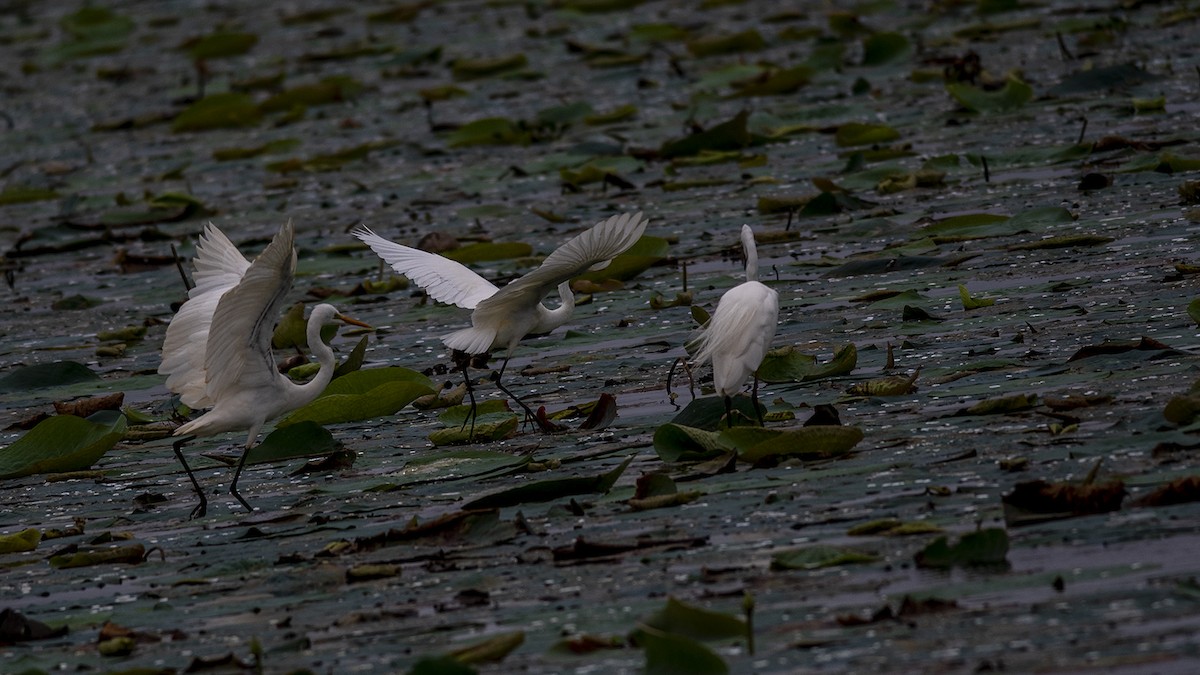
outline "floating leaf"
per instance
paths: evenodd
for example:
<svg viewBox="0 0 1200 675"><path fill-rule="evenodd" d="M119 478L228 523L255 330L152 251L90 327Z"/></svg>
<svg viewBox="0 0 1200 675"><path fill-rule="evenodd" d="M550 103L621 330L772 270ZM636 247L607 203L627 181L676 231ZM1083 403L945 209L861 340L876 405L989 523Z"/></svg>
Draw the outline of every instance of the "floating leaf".
<svg viewBox="0 0 1200 675"><path fill-rule="evenodd" d="M1027 410L1037 405L1037 396L1033 394L1018 394L1008 396L984 400L958 412L957 415L974 415L1005 414Z"/></svg>
<svg viewBox="0 0 1200 675"><path fill-rule="evenodd" d="M768 458L779 458L794 457L808 461L834 458L847 454L863 439L864 435L861 429L851 426L821 424L787 429L765 429L753 427L734 427L720 432L720 440L728 447L738 449L738 459L754 464Z"/></svg>
<svg viewBox="0 0 1200 675"><path fill-rule="evenodd" d="M693 400L671 420L672 424L706 430L718 430L726 426L724 420L725 410L723 398L719 396L710 396ZM732 407L736 415L740 415L748 419L757 419L753 401L749 396L741 394L732 397Z"/></svg>
<svg viewBox="0 0 1200 675"><path fill-rule="evenodd" d="M260 106L261 112L270 113L290 111L297 106L316 106L347 101L352 99L363 90L363 85L351 76L337 75L324 78L318 82L290 88L265 100Z"/></svg>
<svg viewBox="0 0 1200 675"><path fill-rule="evenodd" d="M853 370L857 363L857 352L855 344L851 343L837 350L830 362L818 365L815 356L801 353L793 346L780 347L769 351L757 371L758 376L763 382L773 383L809 381L848 374Z"/></svg>
<svg viewBox="0 0 1200 675"><path fill-rule="evenodd" d="M522 52L510 55L492 58L474 59L457 59L451 65L452 74L455 80L469 80L493 76L518 70L527 66L528 60Z"/></svg>
<svg viewBox="0 0 1200 675"><path fill-rule="evenodd" d="M1006 558L1009 547L1009 540L1006 530L999 528L988 528L965 534L952 547L948 542L948 538L943 536L936 539L915 555L915 561L918 567L943 567L981 565L997 565L1006 563Z"/></svg>
<svg viewBox="0 0 1200 675"><path fill-rule="evenodd" d="M51 556L48 561L51 567L58 569L63 569L120 563L139 564L143 562L145 557L145 547L141 544L132 544L113 547L85 549Z"/></svg>
<svg viewBox="0 0 1200 675"><path fill-rule="evenodd" d="M646 663L642 672L646 675L726 675L729 671L728 666L720 656L703 644L688 637L643 626L638 626L637 639L646 656Z"/></svg>
<svg viewBox="0 0 1200 675"><path fill-rule="evenodd" d="M839 147L847 147L885 143L901 138L899 132L887 125L851 122L840 125L837 129L835 136L835 141Z"/></svg>
<svg viewBox="0 0 1200 675"><path fill-rule="evenodd" d="M588 272L576 277L574 281L588 281L599 283L609 280L627 281L636 277L650 267L665 259L669 254L670 244L664 239L650 235L643 235L639 240L601 269Z"/></svg>
<svg viewBox="0 0 1200 675"><path fill-rule="evenodd" d="M632 454L617 467L606 473L589 476L553 479L529 482L477 498L464 505L464 509L500 508L522 504L544 502L581 494L603 494L609 491L633 459Z"/></svg>
<svg viewBox="0 0 1200 675"><path fill-rule="evenodd" d="M323 425L389 416L406 406L418 397L435 391L426 376L398 366L355 371L334 380L317 399L289 414L277 423L277 427L283 427L307 420Z"/></svg>
<svg viewBox="0 0 1200 675"><path fill-rule="evenodd" d="M0 393L22 392L51 387L88 382L99 381L100 377L86 366L75 361L62 361L22 367L0 377Z"/></svg>
<svg viewBox="0 0 1200 675"><path fill-rule="evenodd" d="M445 257L465 264L526 257L531 255L533 250L532 245L522 242L478 242L441 253Z"/></svg>
<svg viewBox="0 0 1200 675"><path fill-rule="evenodd" d="M258 41L258 36L251 33L229 32L219 31L208 35L185 42L182 46L193 60L201 60L230 57L247 53Z"/></svg>
<svg viewBox="0 0 1200 675"><path fill-rule="evenodd" d="M655 450L664 462L692 462L701 461L725 454L728 450L720 439L720 432L701 429L674 423L670 423L657 427L653 440ZM724 414L723 402L717 419ZM716 400L713 396L707 400Z"/></svg>
<svg viewBox="0 0 1200 675"><path fill-rule="evenodd" d="M105 410L94 414L86 419L67 415L52 416L40 422L31 430L0 452L0 479L15 478L41 473L60 473L88 469L123 437L126 429L126 418L118 412Z"/></svg>
<svg viewBox="0 0 1200 675"><path fill-rule="evenodd" d="M85 6L63 17L59 24L70 37L68 41L46 51L42 58L52 65L66 60L117 52L123 48L129 35L135 30L136 24L131 18L118 14L107 8L96 6Z"/></svg>
<svg viewBox="0 0 1200 675"><path fill-rule="evenodd" d="M0 206L4 205L42 201L53 199L57 199L60 195L57 191L47 188L38 188L15 185L8 185L0 193Z"/></svg>
<svg viewBox="0 0 1200 675"><path fill-rule="evenodd" d="M959 284L958 289L964 310L972 310L982 307L994 305L994 299L986 298L977 298L970 295L965 285Z"/></svg>
<svg viewBox="0 0 1200 675"><path fill-rule="evenodd" d="M624 104L606 112L592 113L584 116L583 120L585 124L596 126L616 123L631 119L637 115L638 109L634 104Z"/></svg>
<svg viewBox="0 0 1200 675"><path fill-rule="evenodd" d="M749 628L747 623L739 617L726 613L711 610L683 602L669 595L664 607L640 622L638 630L634 630L634 638L640 642L642 628L648 628L700 641L711 641L746 638Z"/></svg>
<svg viewBox="0 0 1200 675"><path fill-rule="evenodd" d="M10 534L0 535L0 554L16 553L32 551L36 549L42 537L41 531L35 528L29 528Z"/></svg>
<svg viewBox="0 0 1200 675"><path fill-rule="evenodd" d="M1050 483L1040 480L1017 483L1011 492L1002 496L1006 524L1011 527L1057 519L1114 511L1119 509L1124 498L1127 494L1123 481L1115 480L1102 484Z"/></svg>
<svg viewBox="0 0 1200 675"><path fill-rule="evenodd" d="M260 155L285 152L295 148L300 144L300 140L288 138L271 141L256 146L223 148L213 150L213 158L218 161L228 161L252 158Z"/></svg>
<svg viewBox="0 0 1200 675"><path fill-rule="evenodd" d="M473 121L454 130L446 140L451 147L460 147L476 145L526 145L531 142L531 134L519 123L504 117L493 117Z"/></svg>
<svg viewBox="0 0 1200 675"><path fill-rule="evenodd" d="M478 442L486 442L499 440L513 436L521 419L505 407L505 413L479 414L472 424L453 424L446 428L431 432L427 438L436 446L442 446ZM448 410L469 409L469 406L454 406Z"/></svg>
<svg viewBox="0 0 1200 675"><path fill-rule="evenodd" d="M846 392L852 395L869 396L897 396L911 393L916 390L915 382L920 372L919 368L909 377L897 376L892 376L877 378L856 384L849 388Z"/></svg>
<svg viewBox="0 0 1200 675"><path fill-rule="evenodd" d="M792 94L808 83L816 73L813 69L805 65L795 67L764 72L761 76L745 81L733 83L736 91L730 97L743 97L772 96Z"/></svg>
<svg viewBox="0 0 1200 675"><path fill-rule="evenodd" d="M1066 248L1095 246L1113 242L1115 238L1101 235L1085 235L1062 235L1040 239L1036 241L1012 245L1005 248L1011 251Z"/></svg>
<svg viewBox="0 0 1200 675"><path fill-rule="evenodd" d="M964 82L948 82L945 86L950 95L963 107L974 112L1004 112L1022 107L1033 98L1033 91L1031 87L1014 76L1010 76L1002 89L995 91L988 91Z"/></svg>
<svg viewBox="0 0 1200 675"><path fill-rule="evenodd" d="M233 128L255 126L261 119L262 113L249 94L229 92L210 95L194 103L178 115L172 123L172 132L185 132L200 131L223 128Z"/></svg>
<svg viewBox="0 0 1200 675"><path fill-rule="evenodd" d="M730 120L720 123L707 130L695 133L683 138L665 142L660 150L661 157L668 159L676 157L694 155L706 150L722 151L743 149L750 144L751 137L747 127L749 113L743 110Z"/></svg>
<svg viewBox="0 0 1200 675"><path fill-rule="evenodd" d="M763 50L767 44L757 30L751 28L741 32L727 35L702 37L687 42L686 47L693 56L701 57Z"/></svg>
<svg viewBox="0 0 1200 675"><path fill-rule="evenodd" d="M524 642L525 636L524 631L514 631L493 636L473 644L451 651L448 656L462 663L468 664L487 663L493 663L501 660Z"/></svg>
<svg viewBox="0 0 1200 675"><path fill-rule="evenodd" d="M911 46L908 39L902 34L890 32L882 32L872 34L863 40L863 66L876 66L899 60L907 56L911 51Z"/></svg>
<svg viewBox="0 0 1200 675"><path fill-rule="evenodd" d="M328 456L337 451L342 445L335 441L331 433L318 423L310 421L301 421L274 430L260 443L252 448L246 460L246 464L258 464L276 462L300 458Z"/></svg>
<svg viewBox="0 0 1200 675"><path fill-rule="evenodd" d="M794 569L809 570L849 564L859 564L873 562L878 560L878 556L847 548L827 546L810 546L808 547L777 553L772 557L771 568L777 570L785 570Z"/></svg>

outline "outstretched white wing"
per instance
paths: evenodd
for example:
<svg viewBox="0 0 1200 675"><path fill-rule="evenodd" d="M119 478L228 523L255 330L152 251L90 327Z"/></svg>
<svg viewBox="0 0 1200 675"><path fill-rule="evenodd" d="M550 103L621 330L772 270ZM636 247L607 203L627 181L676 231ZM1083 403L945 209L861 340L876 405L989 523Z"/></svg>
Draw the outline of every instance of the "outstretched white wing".
<svg viewBox="0 0 1200 675"><path fill-rule="evenodd" d="M237 285L222 295L213 314L205 355L206 393L210 400L220 400L233 391L267 385L279 377L271 349L271 339L280 310L292 285L297 261L292 222L284 224L265 250L250 265Z"/></svg>
<svg viewBox="0 0 1200 675"><path fill-rule="evenodd" d="M497 292L497 287L462 264L439 255L395 243L377 235L365 226L359 226L352 231L353 235L365 243L397 272L403 274L423 289L435 300L473 310L479 303Z"/></svg>
<svg viewBox="0 0 1200 675"><path fill-rule="evenodd" d="M168 326L162 350L162 362L157 372L167 375L167 389L180 394L183 404L195 409L211 407L212 403L206 395L205 355L211 322L221 296L238 284L251 264L219 229L210 222L199 239L193 264L195 286L189 291L189 300L183 304Z"/></svg>
<svg viewBox="0 0 1200 675"><path fill-rule="evenodd" d="M601 222L569 240L549 255L539 267L506 285L493 295L477 304L477 312L506 311L505 308L539 303L560 284L591 269L599 269L633 245L642 235L648 222L640 212L617 215Z"/></svg>

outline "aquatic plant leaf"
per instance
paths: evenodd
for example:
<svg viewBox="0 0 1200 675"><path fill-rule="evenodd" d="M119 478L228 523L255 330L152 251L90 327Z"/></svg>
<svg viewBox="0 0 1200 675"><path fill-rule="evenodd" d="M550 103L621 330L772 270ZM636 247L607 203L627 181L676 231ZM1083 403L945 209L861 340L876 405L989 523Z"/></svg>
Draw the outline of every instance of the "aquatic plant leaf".
<svg viewBox="0 0 1200 675"><path fill-rule="evenodd" d="M660 149L661 156L666 159L697 154L704 150L723 151L743 149L751 143L751 136L747 127L749 112L742 110L730 120L716 125L707 130L698 132L682 138L665 142Z"/></svg>
<svg viewBox="0 0 1200 675"><path fill-rule="evenodd" d="M662 608L639 622L638 628L632 633L632 638L640 643L643 629L647 628L699 641L715 641L744 638L748 635L749 627L745 620L737 616L686 603L672 596L668 596L666 603Z"/></svg>
<svg viewBox="0 0 1200 675"><path fill-rule="evenodd" d="M720 432L720 439L726 446L738 449L738 459L753 464L768 458L779 458L794 457L807 461L829 459L848 454L864 437L863 431L858 427L838 425L815 425L788 429L766 429L751 427L736 427Z"/></svg>
<svg viewBox="0 0 1200 675"><path fill-rule="evenodd" d="M0 535L0 554L15 553L32 551L36 549L42 537L41 531L36 528L29 528L13 533Z"/></svg>
<svg viewBox="0 0 1200 675"><path fill-rule="evenodd" d="M68 415L56 415L45 419L0 452L0 479L17 478L40 473L60 473L88 469L119 441L123 438L127 425L125 417L117 411L104 410L96 413L86 419Z"/></svg>
<svg viewBox="0 0 1200 675"><path fill-rule="evenodd" d="M351 100L364 89L363 85L353 77L344 75L336 75L324 78L317 82L293 87L270 97L261 104L260 110L265 113L287 112L298 106L312 107Z"/></svg>
<svg viewBox="0 0 1200 675"><path fill-rule="evenodd" d="M1018 394L1008 396L984 400L960 411L956 415L974 415L1005 414L1027 410L1037 405L1037 396L1033 394Z"/></svg>
<svg viewBox="0 0 1200 675"><path fill-rule="evenodd" d="M587 272L577 277L573 281L588 281L600 284L608 280L628 281L666 258L669 254L670 245L665 239L649 235L644 235L623 253L619 255L603 268Z"/></svg>
<svg viewBox="0 0 1200 675"><path fill-rule="evenodd" d="M368 340L368 335L363 335L347 357L336 368L334 372L334 379L338 378L353 372L360 370L364 362Z"/></svg>
<svg viewBox="0 0 1200 675"><path fill-rule="evenodd" d="M124 48L127 38L136 28L135 22L129 17L120 15L105 7L85 5L74 12L63 17L58 24L70 38L57 46L47 49L42 55L42 59L52 66L67 60L117 52Z"/></svg>
<svg viewBox="0 0 1200 675"><path fill-rule="evenodd" d="M963 535L954 545L949 545L947 536L939 537L914 556L917 567L934 567L943 568L955 566L986 565L1006 564L1006 558L1009 547L1009 538L1005 529L999 528L987 528Z"/></svg>
<svg viewBox="0 0 1200 675"><path fill-rule="evenodd" d="M852 372L857 363L857 350L854 344L850 343L839 349L828 363L818 364L815 356L799 352L792 344L769 351L757 371L758 378L767 383L800 382L844 375Z"/></svg>
<svg viewBox="0 0 1200 675"><path fill-rule="evenodd" d="M964 310L971 310L983 307L994 305L995 300L988 298L979 298L971 296L965 285L960 284L957 286L962 304Z"/></svg>
<svg viewBox="0 0 1200 675"><path fill-rule="evenodd" d="M733 34L701 37L686 42L686 49L695 57L705 57L726 54L739 53L763 50L766 46L766 42L757 30L752 28Z"/></svg>
<svg viewBox="0 0 1200 675"><path fill-rule="evenodd" d="M290 138L271 141L256 146L221 148L213 150L213 158L218 161L230 161L251 158L266 154L271 154L285 152L293 149L300 145L300 140Z"/></svg>
<svg viewBox="0 0 1200 675"><path fill-rule="evenodd" d="M817 545L776 553L772 558L770 567L774 570L787 570L792 569L809 570L851 564L860 564L878 561L878 556L849 548Z"/></svg>
<svg viewBox="0 0 1200 675"><path fill-rule="evenodd" d="M911 54L911 46L909 41L903 34L891 32L882 32L873 34L863 39L863 66L875 66L897 61Z"/></svg>
<svg viewBox="0 0 1200 675"><path fill-rule="evenodd" d="M408 460L400 471L393 475L402 485L419 482L489 477L506 474L520 469L529 463L531 458L527 455L515 455L510 453L491 450L461 449L427 454Z"/></svg>
<svg viewBox="0 0 1200 675"><path fill-rule="evenodd" d="M619 465L610 471L598 475L550 479L530 482L479 497L466 503L462 508L469 509L501 508L527 503L539 503L582 494L600 494L607 493L632 461L635 456L631 455Z"/></svg>
<svg viewBox="0 0 1200 675"><path fill-rule="evenodd" d="M424 657L420 659L407 671L406 675L477 675L477 670L449 656L437 656L433 657Z"/></svg>
<svg viewBox="0 0 1200 675"><path fill-rule="evenodd" d="M835 136L835 141L839 147L848 147L886 143L901 138L900 133L888 125L854 122L849 122L838 126Z"/></svg>
<svg viewBox="0 0 1200 675"><path fill-rule="evenodd" d="M194 103L179 114L172 123L172 131L177 133L210 130L214 129L247 127L257 125L262 117L262 113L249 94L233 92L212 94Z"/></svg>
<svg viewBox="0 0 1200 675"><path fill-rule="evenodd" d="M524 631L514 631L490 637L470 645L453 650L447 655L459 662L467 664L486 663L495 663L501 660L524 642L525 636Z"/></svg>
<svg viewBox="0 0 1200 675"><path fill-rule="evenodd" d="M202 60L228 57L241 55L246 53L257 44L259 38L256 34L250 33L220 31L188 41L180 47L187 51L189 56L195 60Z"/></svg>
<svg viewBox="0 0 1200 675"><path fill-rule="evenodd" d="M642 672L646 675L725 675L729 672L729 667L721 657L706 645L682 635L663 631L648 627L638 627L636 639L645 652L646 661Z"/></svg>
<svg viewBox="0 0 1200 675"><path fill-rule="evenodd" d="M732 83L736 90L730 97L745 97L772 96L792 94L811 81L816 72L806 64L794 67L769 71L748 81Z"/></svg>
<svg viewBox="0 0 1200 675"><path fill-rule="evenodd" d="M99 565L109 565L117 563L140 564L145 560L145 547L141 544L131 544L112 547L80 549L72 552L53 555L47 560L50 566L56 569L64 569L84 567Z"/></svg>
<svg viewBox="0 0 1200 675"><path fill-rule="evenodd" d="M1123 480L1116 479L1102 484L1080 484L1064 482L1049 483L1041 480L1028 481L1016 484L1011 492L1002 495L1002 500L1006 525L1012 527L1077 516L1111 512L1119 509L1127 493Z"/></svg>
<svg viewBox="0 0 1200 675"><path fill-rule="evenodd" d="M1001 90L989 91L964 82L949 82L944 85L949 94L963 107L974 112L989 113L1010 111L1021 107L1033 99L1033 91L1031 87L1014 76L1010 76Z"/></svg>
<svg viewBox="0 0 1200 675"><path fill-rule="evenodd" d="M246 464L261 464L308 457L329 456L342 447L327 429L314 421L300 421L276 429L266 436L261 443L251 448L246 460Z"/></svg>
<svg viewBox="0 0 1200 675"><path fill-rule="evenodd" d="M355 371L334 379L321 395L310 403L294 411L278 422L276 427L283 427L306 420L325 425L391 415L407 405L420 396L432 393L434 389L426 376L401 367L386 367Z"/></svg>
<svg viewBox="0 0 1200 675"><path fill-rule="evenodd" d="M441 253L445 257L465 264L526 257L531 255L533 250L532 245L522 242L477 242Z"/></svg>
<svg viewBox="0 0 1200 675"><path fill-rule="evenodd" d="M466 423L470 405L457 405L449 408L438 417L447 427L430 433L427 438L437 447L476 442L488 442L511 437L516 432L520 419L508 406L508 400L493 400L480 403L473 424ZM493 406L487 404L501 404Z"/></svg>
<svg viewBox="0 0 1200 675"><path fill-rule="evenodd" d="M16 185L7 185L0 193L0 206L4 205L42 201L53 199L57 199L60 195L57 191L47 188L39 188Z"/></svg>
<svg viewBox="0 0 1200 675"><path fill-rule="evenodd" d="M657 454L664 462L693 462L706 460L726 453L729 449L722 443L719 432L712 430L706 430L674 423L668 423L657 428L654 435L653 444ZM724 413L723 402L718 415L718 420Z"/></svg>
<svg viewBox="0 0 1200 675"><path fill-rule="evenodd" d="M638 112L637 106L630 104L625 104L604 112L593 113L583 116L584 123L588 125L597 126L622 122L634 118Z"/></svg>
<svg viewBox="0 0 1200 675"><path fill-rule="evenodd" d="M83 364L72 361L59 361L22 367L12 371L0 378L0 393L19 392L100 380L100 376Z"/></svg>
<svg viewBox="0 0 1200 675"><path fill-rule="evenodd" d="M531 134L519 123L504 117L493 117L476 120L457 128L448 136L447 143L452 147L462 147L476 145L526 145L531 142Z"/></svg>
<svg viewBox="0 0 1200 675"><path fill-rule="evenodd" d="M673 424L710 431L718 430L725 426L724 421L725 410L723 398L717 395L694 399L670 421ZM736 415L740 415L748 419L757 419L752 398L742 393L732 397L732 408Z"/></svg>
<svg viewBox="0 0 1200 675"><path fill-rule="evenodd" d="M451 71L455 80L465 80L478 79L506 73L521 69L528 65L528 59L522 52L509 55L491 58L473 59L457 59L451 63Z"/></svg>

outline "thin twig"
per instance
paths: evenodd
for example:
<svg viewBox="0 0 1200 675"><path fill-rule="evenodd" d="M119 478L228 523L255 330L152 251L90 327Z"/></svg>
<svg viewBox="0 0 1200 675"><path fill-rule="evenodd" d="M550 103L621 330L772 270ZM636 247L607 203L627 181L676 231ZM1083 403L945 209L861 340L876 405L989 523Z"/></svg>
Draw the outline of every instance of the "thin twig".
<svg viewBox="0 0 1200 675"><path fill-rule="evenodd" d="M980 155L982 166L984 172L984 176L985 182L990 182L990 173L988 164L986 156Z"/></svg>
<svg viewBox="0 0 1200 675"><path fill-rule="evenodd" d="M1061 32L1056 32L1056 38L1060 51L1060 53L1067 61L1074 60L1074 57L1067 47Z"/></svg>
<svg viewBox="0 0 1200 675"><path fill-rule="evenodd" d="M1076 145L1082 145L1084 138L1088 125L1088 120L1085 115L1082 119L1083 124L1078 137Z"/></svg>
<svg viewBox="0 0 1200 675"><path fill-rule="evenodd" d="M172 254L175 264L183 282L186 291L190 292L193 287L191 283L187 277L182 264L182 261L177 252L173 242L170 246Z"/></svg>

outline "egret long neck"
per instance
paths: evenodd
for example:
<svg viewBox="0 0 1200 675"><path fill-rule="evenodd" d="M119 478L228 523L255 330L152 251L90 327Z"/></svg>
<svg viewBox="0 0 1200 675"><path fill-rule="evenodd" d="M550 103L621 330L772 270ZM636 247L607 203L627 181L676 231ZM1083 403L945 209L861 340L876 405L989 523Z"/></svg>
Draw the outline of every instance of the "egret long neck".
<svg viewBox="0 0 1200 675"><path fill-rule="evenodd" d="M306 330L306 335L309 348L319 365L319 369L316 375L308 382L301 385L295 385L297 394L294 400L299 401L298 407L311 401L317 397L332 380L336 364L335 354L332 350L321 338L321 331L324 321L317 317L315 312L310 316Z"/></svg>
<svg viewBox="0 0 1200 675"><path fill-rule="evenodd" d="M744 228L741 236L745 259L745 274L748 281L757 281L758 261L755 242L753 234L749 228Z"/></svg>
<svg viewBox="0 0 1200 675"><path fill-rule="evenodd" d="M552 310L548 309L543 305L539 304L538 309L539 320L536 332L542 333L551 331L565 324L572 316L575 305L575 299L568 280L558 285L558 293L560 297L560 306Z"/></svg>

